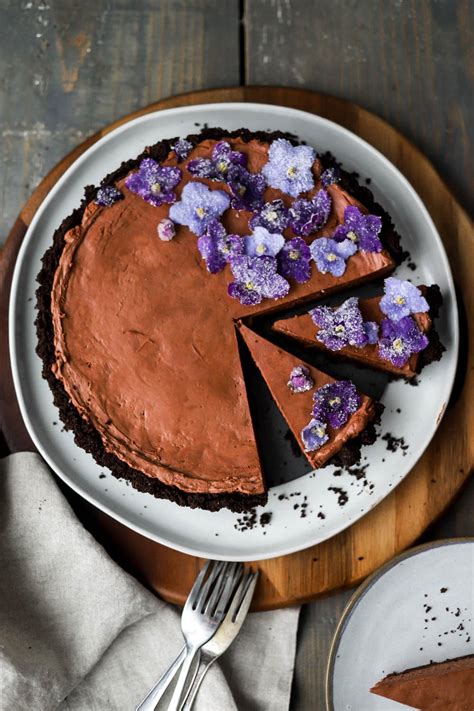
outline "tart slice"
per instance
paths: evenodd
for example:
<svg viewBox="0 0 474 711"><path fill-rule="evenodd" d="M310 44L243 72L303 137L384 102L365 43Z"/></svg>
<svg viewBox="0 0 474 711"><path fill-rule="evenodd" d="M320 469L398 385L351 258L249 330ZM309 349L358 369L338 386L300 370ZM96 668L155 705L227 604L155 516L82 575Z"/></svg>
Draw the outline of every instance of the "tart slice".
<svg viewBox="0 0 474 711"><path fill-rule="evenodd" d="M308 363L304 362L261 337L240 323L240 333L285 420L311 465L315 468L323 467L329 460L340 465L350 465L359 461L361 444L372 444L375 440L375 430L374 425L379 418L383 407L364 394L359 393L351 381L337 381Z"/></svg>
<svg viewBox="0 0 474 711"><path fill-rule="evenodd" d="M472 711L474 707L474 654L439 663L435 663L410 669L400 673L392 673L380 681L371 689L372 693L422 711Z"/></svg>
<svg viewBox="0 0 474 711"><path fill-rule="evenodd" d="M384 285L384 295L366 299L349 298L336 307L318 306L304 314L287 319L277 321L272 327L275 331L297 340L306 346L314 347L378 369L409 378L414 377L425 365L440 358L444 350L433 324L433 319L437 316L442 299L438 285L416 287L410 282L388 277Z"/></svg>

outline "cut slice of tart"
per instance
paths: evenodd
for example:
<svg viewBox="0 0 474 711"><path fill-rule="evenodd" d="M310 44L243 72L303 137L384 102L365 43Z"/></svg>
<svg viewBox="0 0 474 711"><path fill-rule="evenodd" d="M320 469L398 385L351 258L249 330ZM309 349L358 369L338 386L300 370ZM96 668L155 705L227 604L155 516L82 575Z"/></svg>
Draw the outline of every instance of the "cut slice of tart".
<svg viewBox="0 0 474 711"><path fill-rule="evenodd" d="M392 673L380 681L370 690L372 693L422 711L474 711L474 654L439 663L435 663L410 669L400 673Z"/></svg>
<svg viewBox="0 0 474 711"><path fill-rule="evenodd" d="M443 298L437 285L416 287L407 281L390 278L385 280L385 295L365 299L349 298L336 307L318 306L304 314L277 321L272 326L273 330L298 341L305 346L312 347L385 371L409 378L414 377L425 365L440 358L444 350L433 324L433 320L437 315ZM408 302L411 297L413 309L409 309Z"/></svg>
<svg viewBox="0 0 474 711"><path fill-rule="evenodd" d="M379 419L383 406L356 390L354 384L349 381L337 381L308 363L304 362L258 335L243 324L239 324L240 332L251 355L285 420L311 465L315 468L321 467L330 460L340 465L351 465L359 460L361 444L373 444L376 435L374 425Z"/></svg>

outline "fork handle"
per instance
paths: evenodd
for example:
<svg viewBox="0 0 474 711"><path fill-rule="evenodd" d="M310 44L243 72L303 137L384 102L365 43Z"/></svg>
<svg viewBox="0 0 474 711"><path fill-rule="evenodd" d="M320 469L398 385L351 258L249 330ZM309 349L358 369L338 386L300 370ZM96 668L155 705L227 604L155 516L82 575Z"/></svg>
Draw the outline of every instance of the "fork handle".
<svg viewBox="0 0 474 711"><path fill-rule="evenodd" d="M198 671L190 688L184 705L182 708L182 711L191 711L194 701L199 690L201 684L207 672L212 665L217 659L218 657L216 656L211 658L205 663L201 662L199 666Z"/></svg>
<svg viewBox="0 0 474 711"><path fill-rule="evenodd" d="M182 666L178 680L174 690L172 698L168 707L168 711L181 711L183 703L185 699L185 689L193 664L193 662L196 656L201 654L201 646L196 647L187 647L187 654ZM192 676L191 683L194 679L194 676Z"/></svg>
<svg viewBox="0 0 474 711"><path fill-rule="evenodd" d="M165 671L158 681L148 693L141 703L136 707L136 711L155 711L155 708L158 702L162 697L176 674L183 663L187 653L187 649L185 645L179 654L170 666L166 672Z"/></svg>

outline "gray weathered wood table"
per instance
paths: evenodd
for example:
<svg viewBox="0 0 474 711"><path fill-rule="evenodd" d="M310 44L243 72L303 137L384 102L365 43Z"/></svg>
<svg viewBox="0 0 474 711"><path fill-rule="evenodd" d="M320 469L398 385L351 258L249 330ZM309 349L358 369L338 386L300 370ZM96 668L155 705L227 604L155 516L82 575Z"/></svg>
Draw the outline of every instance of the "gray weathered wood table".
<svg viewBox="0 0 474 711"><path fill-rule="evenodd" d="M390 121L427 154L469 212L474 206L474 154L471 125L474 115L472 32L474 5L470 0L335 0L331 2L299 0L0 0L0 152L2 163L0 178L0 236L5 238L21 206L37 183L60 158L89 134L122 115L166 96L192 90L244 84L266 84L305 87L350 99ZM324 671L331 637L350 591L307 605L302 612L292 705L294 710L324 709ZM473 535L474 487L472 480L455 505L428 533L425 540L451 536Z"/></svg>

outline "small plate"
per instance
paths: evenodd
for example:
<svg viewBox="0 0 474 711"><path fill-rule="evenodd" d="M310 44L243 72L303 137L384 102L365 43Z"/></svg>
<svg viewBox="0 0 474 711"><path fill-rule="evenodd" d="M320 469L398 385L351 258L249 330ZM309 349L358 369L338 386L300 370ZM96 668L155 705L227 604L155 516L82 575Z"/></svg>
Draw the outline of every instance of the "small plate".
<svg viewBox="0 0 474 711"><path fill-rule="evenodd" d="M34 443L52 468L77 492L111 516L145 536L183 552L210 558L236 560L257 560L283 555L320 543L348 527L376 506L408 474L432 439L449 399L457 362L458 340L457 309L451 273L441 240L423 203L402 174L379 152L351 132L330 121L302 111L270 105L231 103L186 107L155 112L133 120L112 131L84 152L59 180L36 213L18 255L11 291L10 316L10 345L14 382L22 414ZM374 445L363 449L365 477L360 480L346 472L334 479L331 465L311 475L303 457L296 459L283 436L287 428L273 408L270 440L264 449L271 454L269 474L271 488L266 511L272 513L270 525L248 527L238 516L226 510L213 513L181 507L139 492L103 471L90 456L76 446L71 433L63 432L48 384L41 378L41 363L35 352L35 279L41 267L41 259L61 221L79 205L85 185L96 184L124 160L138 155L145 146L175 135L187 136L205 123L231 130L244 126L254 131L265 129L289 131L322 151L331 150L348 170L357 170L363 177L370 177L372 191L391 214L413 261L418 265L415 273L403 265L397 271L397 276L412 278L415 283L439 284L445 300L437 326L447 350L441 362L432 364L422 372L417 388L403 382L377 381L376 374L368 372L367 389L380 382L376 394L386 406L380 429L404 440L407 447L388 453L386 444L380 437ZM352 367L351 373L361 387L359 371ZM264 509L257 510L258 522Z"/></svg>
<svg viewBox="0 0 474 711"><path fill-rule="evenodd" d="M453 539L428 544L414 548L397 557L368 578L349 601L336 631L329 657L326 687L327 711L399 711L410 708L370 693L369 689L388 674L435 662L439 662L474 653L474 539Z"/></svg>

